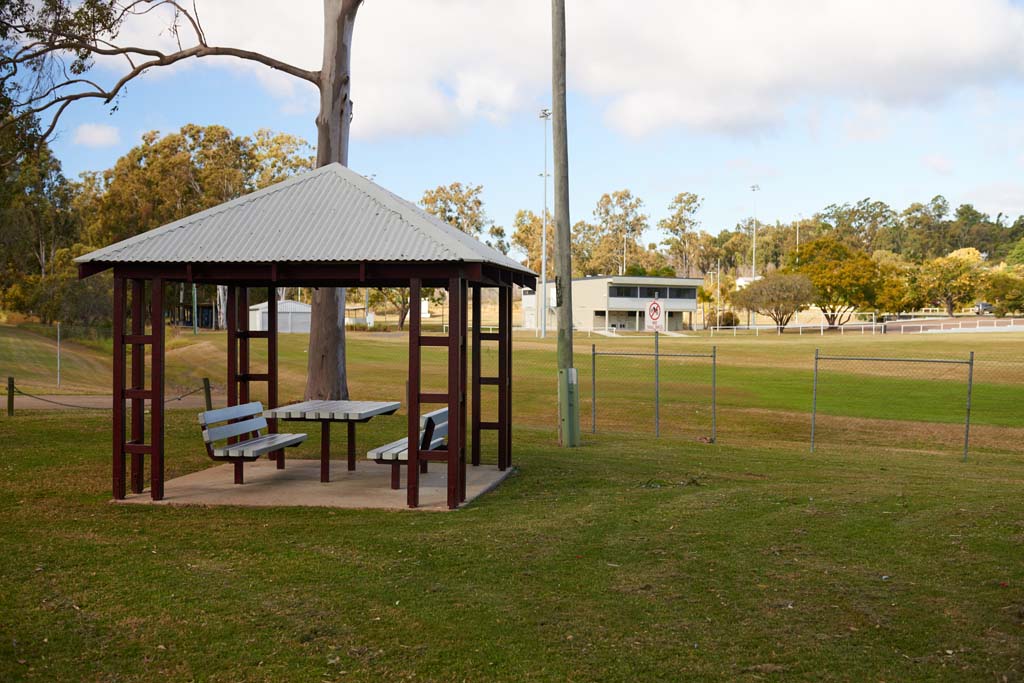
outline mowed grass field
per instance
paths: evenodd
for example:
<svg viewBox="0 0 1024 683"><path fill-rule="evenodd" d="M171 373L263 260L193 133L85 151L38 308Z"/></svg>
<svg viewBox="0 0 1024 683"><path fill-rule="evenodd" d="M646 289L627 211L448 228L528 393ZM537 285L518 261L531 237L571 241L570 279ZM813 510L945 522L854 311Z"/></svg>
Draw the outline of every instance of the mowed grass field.
<svg viewBox="0 0 1024 683"><path fill-rule="evenodd" d="M553 342L517 335L514 388L516 474L497 490L457 513L279 509L121 507L109 504L109 413L99 411L26 411L0 421L0 581L0 680L370 681L375 680L642 681L651 680L1024 681L1024 496L1022 367L1015 363L1024 338L1016 334L871 337L718 339L719 444L705 444L710 373L700 362L663 368L662 438L654 439L649 359L598 358L598 433L573 452L557 448L554 435ZM962 378L840 366L822 381L819 454L808 454L810 382L815 346L830 354L953 358L975 349L978 360L972 459L960 463L957 438L963 406ZM397 398L404 394L406 346L402 335L350 335L351 386L355 398ZM206 333L169 340L168 394L189 390L202 376L223 377L224 337ZM0 327L0 374L14 374L27 391L50 392L49 341L20 329ZM170 410L168 420L168 475L174 476L206 467L193 411ZM68 344L64 365L81 392L109 392L108 349ZM651 339L577 339L585 424L589 426L590 342L609 352L649 349ZM304 337L282 337L283 399L299 398L305 371ZM359 434L363 445L394 438L404 430L400 416L372 421ZM662 352L704 352L710 339L662 338ZM429 350L430 383L441 388L444 353ZM315 443L297 454L314 457ZM484 368L497 358L488 348Z"/></svg>

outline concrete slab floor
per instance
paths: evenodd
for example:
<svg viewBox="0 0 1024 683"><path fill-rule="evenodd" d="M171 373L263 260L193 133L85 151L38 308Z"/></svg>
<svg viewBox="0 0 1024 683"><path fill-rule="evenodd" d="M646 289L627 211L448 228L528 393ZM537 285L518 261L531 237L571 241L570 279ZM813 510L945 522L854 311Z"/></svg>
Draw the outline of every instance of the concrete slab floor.
<svg viewBox="0 0 1024 683"><path fill-rule="evenodd" d="M347 471L345 459L331 463L331 481L325 484L319 481L320 460L288 459L284 470L277 470L274 462L263 460L245 464L244 485L233 485L233 464L223 464L165 481L165 498L161 501L153 501L148 491L141 494L130 494L120 503L133 504L218 506L223 505L263 507L276 506L300 506L369 509L407 509L404 464L401 490L390 489L390 467L369 461L358 462L356 471ZM447 488L447 472L444 464L431 462L429 473L420 475L420 510L446 510ZM501 472L493 465L471 466L467 465L466 503L497 487L512 470Z"/></svg>

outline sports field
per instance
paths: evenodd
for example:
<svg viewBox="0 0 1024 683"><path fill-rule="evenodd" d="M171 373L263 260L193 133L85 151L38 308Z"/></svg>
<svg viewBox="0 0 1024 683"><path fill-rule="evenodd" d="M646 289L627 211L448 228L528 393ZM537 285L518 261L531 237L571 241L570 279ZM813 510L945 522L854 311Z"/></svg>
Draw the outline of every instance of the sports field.
<svg viewBox="0 0 1024 683"><path fill-rule="evenodd" d="M538 680L619 681L654 680L1021 680L1024 675L1024 467L1023 334L718 338L719 444L702 443L709 368L696 365L664 370L672 399L662 399L662 439L650 436L651 400L644 358L599 366L598 431L577 452L559 450L553 437L553 342L517 335L515 351L515 477L463 511L439 514L303 509L175 509L109 505L109 416L103 411L26 411L1 420L0 575L0 680ZM808 454L810 384L815 347L834 355L947 358L977 353L971 459L963 464L958 448L965 384L960 375L842 365L821 379L819 453ZM405 343L402 336L351 335L352 393L359 398L392 398L404 394ZM26 391L54 393L52 340L18 328L0 327L0 376L12 374ZM224 375L222 336L185 334L169 341L169 395ZM63 391L106 393L110 382L107 348L65 344ZM208 466L191 410L169 412L167 459L170 477ZM648 349L651 339L577 339L585 418L589 416L590 342L605 350ZM283 399L299 397L304 373L303 337L282 340ZM401 418L369 422L364 443L393 438L404 430ZM710 348L711 339L662 338L662 352ZM435 382L442 383L443 352L430 350Z"/></svg>

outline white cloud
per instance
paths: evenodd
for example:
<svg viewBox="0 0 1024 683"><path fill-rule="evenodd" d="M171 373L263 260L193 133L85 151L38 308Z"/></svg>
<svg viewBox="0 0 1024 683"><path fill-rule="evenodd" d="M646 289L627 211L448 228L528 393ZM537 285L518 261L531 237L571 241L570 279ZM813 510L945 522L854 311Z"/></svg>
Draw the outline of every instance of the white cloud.
<svg viewBox="0 0 1024 683"><path fill-rule="evenodd" d="M953 165L951 160L940 154L930 154L923 157L921 161L924 166L937 173L943 175L950 175L953 171Z"/></svg>
<svg viewBox="0 0 1024 683"><path fill-rule="evenodd" d="M1002 182L982 185L967 193L967 200L980 210L993 216L999 213L1012 217L1024 215L1024 183Z"/></svg>
<svg viewBox="0 0 1024 683"><path fill-rule="evenodd" d="M981 88L1024 79L1024 8L1010 0L788 0L784 2L741 0L651 0L625 4L618 0L570 0L568 5L570 89L602 102L609 125L630 135L641 135L672 126L724 132L749 131L783 125L798 105L836 99L861 108L928 104L968 88ZM367 0L356 21L353 62L354 134L364 137L446 130L480 118L498 121L548 102L550 60L548 3L499 0ZM275 0L219 0L198 3L210 43L258 49L304 68L320 67L322 4L315 1L282 3ZM221 59L229 68L260 73L260 83L276 99L309 102L312 90L262 66ZM136 42L172 41L154 14L122 32ZM854 136L875 133L854 121Z"/></svg>
<svg viewBox="0 0 1024 683"><path fill-rule="evenodd" d="M75 144L93 148L108 147L116 145L120 142L120 132L118 128L104 124L85 123L80 125L75 129L73 140Z"/></svg>
<svg viewBox="0 0 1024 683"><path fill-rule="evenodd" d="M855 142L877 142L888 136L891 113L879 103L863 103L855 106L852 115L845 121L843 126L845 135L848 140Z"/></svg>

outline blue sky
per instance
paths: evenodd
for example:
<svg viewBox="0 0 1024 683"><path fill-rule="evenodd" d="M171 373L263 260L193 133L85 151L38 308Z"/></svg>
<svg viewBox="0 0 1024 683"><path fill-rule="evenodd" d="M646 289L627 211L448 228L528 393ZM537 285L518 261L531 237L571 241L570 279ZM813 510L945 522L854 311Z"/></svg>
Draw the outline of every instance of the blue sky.
<svg viewBox="0 0 1024 683"><path fill-rule="evenodd" d="M571 220L587 219L601 193L626 187L645 200L653 225L676 192L693 191L706 199L699 217L709 232L731 227L756 212L761 221L808 216L829 204L873 197L899 208L943 193L954 206L967 201L992 214L1024 214L1024 13L1019 4L1001 0L859 3L793 0L791 4L739 0L714 3L650 1L625 22L611 0L569 0ZM542 209L543 127L536 113L548 103L547 1L517 5L488 0L369 0L356 21L353 92L356 105L349 165L413 201L427 188L454 181L483 184L488 212L496 222L509 227L517 208ZM64 117L54 146L68 175L107 168L148 130L173 131L185 123L222 124L243 135L265 126L315 140L314 88L252 65L223 61L198 62L133 81L115 113L96 105L74 106ZM198 1L211 44L252 46L306 68L318 67L320 2L303 1L299 12L283 14L275 3L253 0L240 15L235 0ZM152 18L124 33L134 43L159 44L167 39ZM96 75L114 77L119 65L98 65Z"/></svg>

